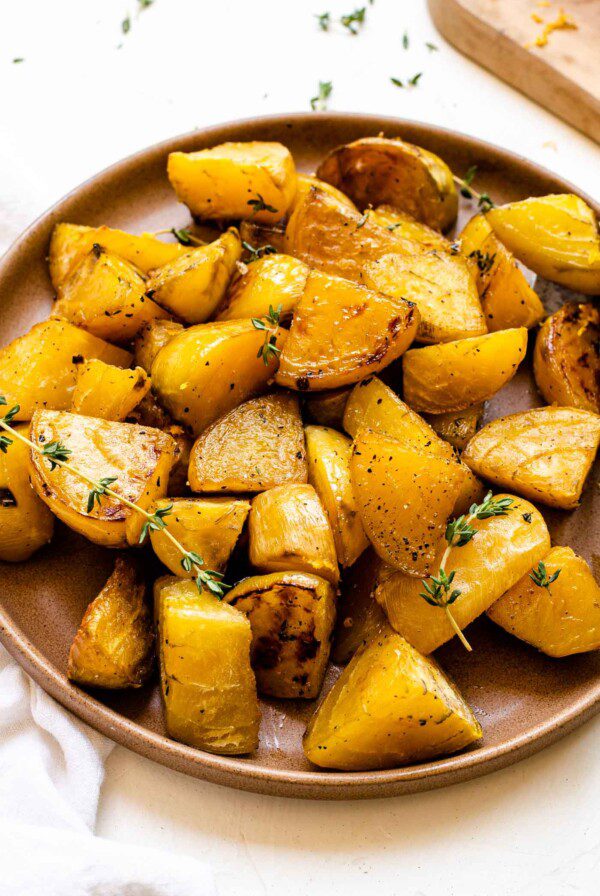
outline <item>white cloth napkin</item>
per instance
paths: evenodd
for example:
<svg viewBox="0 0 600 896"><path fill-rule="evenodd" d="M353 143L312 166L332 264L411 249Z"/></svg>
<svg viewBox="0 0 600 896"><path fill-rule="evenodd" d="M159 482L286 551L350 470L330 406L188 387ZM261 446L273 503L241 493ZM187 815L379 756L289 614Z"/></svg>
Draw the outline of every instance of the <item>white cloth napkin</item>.
<svg viewBox="0 0 600 896"><path fill-rule="evenodd" d="M63 709L34 683L0 645L0 896L215 896L213 871L193 858L113 842L93 836L105 761L114 745ZM18 155L6 144L0 147L0 168L12 171L12 177L3 179L0 200L0 255L50 201L35 175L18 164ZM12 191L9 184L18 185L18 190Z"/></svg>

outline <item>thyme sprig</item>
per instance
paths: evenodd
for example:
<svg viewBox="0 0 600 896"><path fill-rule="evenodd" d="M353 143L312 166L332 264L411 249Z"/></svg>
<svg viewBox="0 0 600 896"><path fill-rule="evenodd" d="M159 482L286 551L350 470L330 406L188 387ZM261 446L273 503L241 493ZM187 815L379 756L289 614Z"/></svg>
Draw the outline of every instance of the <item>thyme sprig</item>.
<svg viewBox="0 0 600 896"><path fill-rule="evenodd" d="M543 561L539 561L537 568L532 569L531 573L529 573L529 576L536 586L546 588L549 594L551 595L550 586L558 577L562 569L557 570L548 577L547 569Z"/></svg>
<svg viewBox="0 0 600 896"><path fill-rule="evenodd" d="M472 540L478 531L470 524L475 520L483 520L496 516L503 516L507 514L513 502L513 498L494 498L489 490L481 504L472 504L467 515L462 515L447 524L445 535L447 546L441 559L437 576L430 576L431 584L424 578L423 583L424 591L419 593L428 604L444 609L449 622L466 649L470 652L472 648L455 620L450 608L462 592L458 588L451 588L457 571L446 572L446 567L452 547L463 547Z"/></svg>
<svg viewBox="0 0 600 896"><path fill-rule="evenodd" d="M324 82L319 80L318 94L310 99L311 111L325 111L327 107L327 102L333 90L333 85L331 81Z"/></svg>
<svg viewBox="0 0 600 896"><path fill-rule="evenodd" d="M188 246L200 246L204 245L204 242L193 234L186 228L178 228L172 227L153 232L152 236L157 236L169 234L174 236L181 245Z"/></svg>
<svg viewBox="0 0 600 896"><path fill-rule="evenodd" d="M199 593L206 588L221 599L229 586L222 581L222 573L203 569L204 562L199 555L187 550L169 529L164 518L172 512L172 503L151 513L114 491L111 486L118 481L118 477L104 477L98 482L68 461L73 452L60 442L55 440L42 446L32 441L10 425L19 410L19 405L14 405L0 420L0 428L30 447L34 451L49 461L51 471L57 467L61 467L91 487L86 506L88 514L96 503L100 505L102 496L110 496L143 517L144 523L140 537L141 544L149 531L163 530L165 535L182 555L181 565L186 572L194 572ZM1 450L6 453L8 446L14 441L3 435L0 438L4 440ZM7 406L6 398L0 394L0 406Z"/></svg>
<svg viewBox="0 0 600 896"><path fill-rule="evenodd" d="M257 193L257 198L248 200L247 204L252 207L252 217L262 211L267 211L274 214L278 212L276 208L266 203L261 194Z"/></svg>
<svg viewBox="0 0 600 896"><path fill-rule="evenodd" d="M468 199L476 199L478 207L484 214L491 209L495 207L495 204L487 192L480 193L472 187L472 183L475 177L478 165L473 165L468 170L463 178L453 175L454 180L460 188L460 192L462 196Z"/></svg>
<svg viewBox="0 0 600 896"><path fill-rule="evenodd" d="M277 358L281 353L281 349L277 347L276 343L277 335L277 328L279 327L281 314L283 310L283 305L279 304L276 309L269 305L269 313L263 318L252 318L251 320L255 329L265 331L265 336L264 341L258 350L257 357L262 359L266 367L273 358Z"/></svg>
<svg viewBox="0 0 600 896"><path fill-rule="evenodd" d="M244 263L249 264L263 258L264 256L277 253L277 249L269 243L259 247L255 247L246 241L242 241L242 247L251 255Z"/></svg>

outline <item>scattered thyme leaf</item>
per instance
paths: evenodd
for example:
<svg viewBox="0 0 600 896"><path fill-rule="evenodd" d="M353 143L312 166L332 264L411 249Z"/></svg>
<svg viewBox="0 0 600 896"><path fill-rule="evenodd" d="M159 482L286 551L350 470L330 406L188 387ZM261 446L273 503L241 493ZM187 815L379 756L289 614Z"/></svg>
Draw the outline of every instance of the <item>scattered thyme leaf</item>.
<svg viewBox="0 0 600 896"><path fill-rule="evenodd" d="M483 253L479 250L473 250L469 255L469 257L474 259L480 272L483 274L489 272L496 258L496 253L491 254L487 252Z"/></svg>
<svg viewBox="0 0 600 896"><path fill-rule="evenodd" d="M310 99L311 111L325 111L327 107L327 101L331 95L333 89L333 85L331 81L325 82L319 81L319 85L318 94Z"/></svg>
<svg viewBox="0 0 600 896"><path fill-rule="evenodd" d="M402 46L406 51L409 47L409 36L407 31L405 31L402 38Z"/></svg>
<svg viewBox="0 0 600 896"><path fill-rule="evenodd" d="M439 50L438 46L431 42L426 42L425 45L430 52L436 52Z"/></svg>
<svg viewBox="0 0 600 896"><path fill-rule="evenodd" d="M410 78L407 82L409 86L417 86L419 81L422 76L423 72L419 72Z"/></svg>
<svg viewBox="0 0 600 896"><path fill-rule="evenodd" d="M404 84L399 78L391 77L390 79L391 83L398 87L403 88Z"/></svg>
<svg viewBox="0 0 600 896"><path fill-rule="evenodd" d="M524 513L523 512L522 517L527 523L531 523L532 521L532 514L530 513Z"/></svg>
<svg viewBox="0 0 600 896"><path fill-rule="evenodd" d="M316 14L315 18L317 19L319 27L322 31L328 31L331 21L330 11L329 13L328 11L320 14Z"/></svg>
<svg viewBox="0 0 600 896"><path fill-rule="evenodd" d="M15 64L20 64L24 62L25 61L23 57L16 57L12 59L12 63Z"/></svg>
<svg viewBox="0 0 600 896"><path fill-rule="evenodd" d="M368 219L370 213L370 209L367 209L359 219L356 225L357 230L363 227Z"/></svg>
<svg viewBox="0 0 600 896"><path fill-rule="evenodd" d="M269 244L266 244L260 247L255 247L246 241L242 241L242 246L246 251L250 253L250 257L246 261L247 265L260 259L266 255L275 254L277 253L277 249L273 246Z"/></svg>
<svg viewBox="0 0 600 896"><path fill-rule="evenodd" d="M343 26L353 35L357 35L360 27L364 24L366 13L366 7L362 7L354 10L352 13L341 16L340 21Z"/></svg>
<svg viewBox="0 0 600 896"><path fill-rule="evenodd" d="M131 19L129 15L122 21L121 25L121 29L123 34L128 34L131 28Z"/></svg>

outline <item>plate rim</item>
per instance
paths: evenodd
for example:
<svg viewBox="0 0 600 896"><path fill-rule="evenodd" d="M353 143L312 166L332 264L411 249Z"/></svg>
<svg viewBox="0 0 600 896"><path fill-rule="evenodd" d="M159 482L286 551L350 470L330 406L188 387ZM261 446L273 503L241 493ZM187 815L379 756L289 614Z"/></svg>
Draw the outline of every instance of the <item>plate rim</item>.
<svg viewBox="0 0 600 896"><path fill-rule="evenodd" d="M26 673L51 696L78 718L118 744L167 767L215 783L261 794L316 799L339 799L377 798L422 791L464 781L487 774L533 754L555 742L600 711L600 678L588 693L545 722L527 730L498 745L486 746L422 764L381 771L341 772L313 769L306 771L263 767L256 760L212 754L179 743L148 729L105 705L92 694L75 687L34 645L8 614L0 602L0 641ZM0 281L5 277L16 257L41 230L54 223L64 207L90 189L100 187L115 175L121 175L144 158L163 155L184 144L209 141L213 133L257 127L281 126L285 121L303 125L320 121L335 124L369 123L401 132L408 129L450 139L511 162L519 168L550 178L583 198L600 214L600 209L596 201L560 175L510 150L468 134L425 122L368 113L338 112L311 113L295 112L236 119L191 131L139 149L106 167L71 190L36 218L11 244L0 260Z"/></svg>

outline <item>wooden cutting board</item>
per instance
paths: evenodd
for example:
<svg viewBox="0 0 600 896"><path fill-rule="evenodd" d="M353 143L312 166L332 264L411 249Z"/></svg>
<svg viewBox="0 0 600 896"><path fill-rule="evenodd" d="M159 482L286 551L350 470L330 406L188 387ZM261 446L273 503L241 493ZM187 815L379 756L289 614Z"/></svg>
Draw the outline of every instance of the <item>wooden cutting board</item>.
<svg viewBox="0 0 600 896"><path fill-rule="evenodd" d="M561 4L555 0L547 6L537 0L428 0L433 21L442 35L460 51L589 136L600 143L600 0L566 0ZM547 23L556 20L561 8L577 24L577 30L556 30L551 33L545 47L529 46L543 30L545 24L533 21L532 14Z"/></svg>

